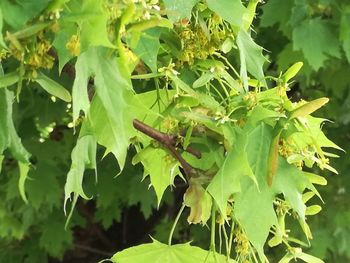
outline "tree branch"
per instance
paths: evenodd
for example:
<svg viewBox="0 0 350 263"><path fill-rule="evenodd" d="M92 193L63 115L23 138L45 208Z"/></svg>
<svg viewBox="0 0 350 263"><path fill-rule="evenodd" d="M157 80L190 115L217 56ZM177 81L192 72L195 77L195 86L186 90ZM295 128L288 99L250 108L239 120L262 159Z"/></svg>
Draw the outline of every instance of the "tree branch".
<svg viewBox="0 0 350 263"><path fill-rule="evenodd" d="M197 175L197 171L186 161L176 149L177 143L177 136L167 134L159 131L136 119L135 120L134 118L133 123L134 128L152 138L160 143L168 149L174 158L178 160L182 167L188 179ZM192 154L198 158L200 158L201 154L197 151L188 147L187 146L187 151Z"/></svg>

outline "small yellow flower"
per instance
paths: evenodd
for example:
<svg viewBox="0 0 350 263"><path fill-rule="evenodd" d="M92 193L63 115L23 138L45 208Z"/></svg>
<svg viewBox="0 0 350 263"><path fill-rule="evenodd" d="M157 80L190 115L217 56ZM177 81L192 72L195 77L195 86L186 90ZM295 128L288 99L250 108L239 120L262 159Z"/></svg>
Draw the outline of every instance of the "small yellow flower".
<svg viewBox="0 0 350 263"><path fill-rule="evenodd" d="M66 47L70 52L72 56L78 56L80 53L80 37L77 35L72 35L69 41L67 42Z"/></svg>

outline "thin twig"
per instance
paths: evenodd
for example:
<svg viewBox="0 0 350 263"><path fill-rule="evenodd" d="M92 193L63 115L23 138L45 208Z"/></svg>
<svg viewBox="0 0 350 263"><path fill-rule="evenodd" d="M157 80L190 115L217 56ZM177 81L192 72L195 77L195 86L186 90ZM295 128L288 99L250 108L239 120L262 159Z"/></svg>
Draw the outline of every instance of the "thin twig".
<svg viewBox="0 0 350 263"><path fill-rule="evenodd" d="M75 247L79 249L91 252L96 254L105 256L109 257L113 256L113 253L105 251L104 251L94 248L80 244L74 244L74 248Z"/></svg>

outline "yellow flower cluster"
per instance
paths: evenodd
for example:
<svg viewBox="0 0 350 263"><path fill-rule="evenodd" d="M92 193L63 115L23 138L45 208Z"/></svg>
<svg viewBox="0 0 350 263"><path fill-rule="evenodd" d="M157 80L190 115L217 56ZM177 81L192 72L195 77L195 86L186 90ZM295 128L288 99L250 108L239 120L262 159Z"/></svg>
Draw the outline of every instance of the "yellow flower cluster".
<svg viewBox="0 0 350 263"><path fill-rule="evenodd" d="M212 54L218 50L219 50L221 45L226 38L227 34L224 26L221 25L222 21L215 19L215 15L210 21L212 26L208 28L206 33L201 25L197 24L193 25L189 24L189 26L183 27L180 28L179 36L182 42L182 51L176 66L182 66L185 62L192 66L196 58L197 59L205 59Z"/></svg>
<svg viewBox="0 0 350 263"><path fill-rule="evenodd" d="M80 37L77 35L72 35L69 41L67 42L66 47L68 49L72 56L78 56L80 53Z"/></svg>
<svg viewBox="0 0 350 263"><path fill-rule="evenodd" d="M234 242L237 244L235 248L236 253L240 256L243 257L247 256L249 254L250 246L249 241L247 237L243 232L242 230L238 230L236 233L236 238L235 236Z"/></svg>

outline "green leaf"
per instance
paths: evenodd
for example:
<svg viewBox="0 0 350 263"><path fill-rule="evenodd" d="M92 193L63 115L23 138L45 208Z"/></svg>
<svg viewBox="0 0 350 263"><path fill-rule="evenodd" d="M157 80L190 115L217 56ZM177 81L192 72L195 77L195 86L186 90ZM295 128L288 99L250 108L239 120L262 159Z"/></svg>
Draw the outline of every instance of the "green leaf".
<svg viewBox="0 0 350 263"><path fill-rule="evenodd" d="M0 46L4 48L6 48L6 45L4 41L2 32L3 26L3 16L1 6L0 7Z"/></svg>
<svg viewBox="0 0 350 263"><path fill-rule="evenodd" d="M179 175L180 173L177 161L170 156L163 150L159 148L153 148L152 146L148 146L137 154L134 158L133 161L134 164L141 162L144 167L144 176L149 175L151 183L156 193L159 206L161 200L164 192L168 186L172 186L174 181L175 176Z"/></svg>
<svg viewBox="0 0 350 263"><path fill-rule="evenodd" d="M240 0L207 0L208 7L217 14L232 25L236 27L240 28L243 22L243 15L245 14L246 10L246 9L243 5Z"/></svg>
<svg viewBox="0 0 350 263"><path fill-rule="evenodd" d="M236 41L239 49L240 59L241 64L240 73L245 89L248 90L248 78L247 71L254 77L261 82L261 85L266 86L266 82L264 78L263 67L264 62L265 63L266 59L262 53L263 48L256 44L248 33L241 29L238 33Z"/></svg>
<svg viewBox="0 0 350 263"><path fill-rule="evenodd" d="M0 76L0 88L4 88L12 85L18 82L19 80L19 74L16 72L13 72L3 75Z"/></svg>
<svg viewBox="0 0 350 263"><path fill-rule="evenodd" d="M340 39L344 42L342 43L345 54L348 61L350 64L350 9L348 5L348 8L342 11L342 13L340 25Z"/></svg>
<svg viewBox="0 0 350 263"><path fill-rule="evenodd" d="M193 8L199 1L200 0L179 0L175 1L171 0L163 0L166 10L166 12L170 21L175 22L179 21L181 19L185 18L189 19L191 16L191 12Z"/></svg>
<svg viewBox="0 0 350 263"><path fill-rule="evenodd" d="M18 184L19 191L21 196L25 203L29 203L28 202L25 192L25 181L26 181L29 169L29 165L28 163L18 162L19 166L20 176Z"/></svg>
<svg viewBox="0 0 350 263"><path fill-rule="evenodd" d="M303 172L298 169L293 165L289 164L283 157L279 157L278 167L276 172L275 179L272 185L273 190L276 195L282 193L286 200L303 221L305 221L305 213L306 207L302 199L302 194L306 188L313 188L309 180Z"/></svg>
<svg viewBox="0 0 350 263"><path fill-rule="evenodd" d="M69 15L62 16L62 20L65 22L73 22L78 24L80 29L81 52L87 51L90 46L101 46L113 48L115 47L110 41L108 36L107 29L108 14L106 8L103 7L104 1L100 0L86 0L82 2L80 1L70 1L68 4Z"/></svg>
<svg viewBox="0 0 350 263"><path fill-rule="evenodd" d="M40 84L42 88L48 92L50 94L63 100L63 101L70 102L71 100L71 96L69 92L61 85L47 76L40 72L38 75L38 78L35 79L36 82Z"/></svg>
<svg viewBox="0 0 350 263"><path fill-rule="evenodd" d="M72 231L68 229L69 230L62 230L63 226L64 219L62 213L57 212L50 214L43 224L40 224L39 229L41 235L39 241L36 245L38 249L38 245L46 250L50 256L55 257L61 258L68 247L72 244L73 240Z"/></svg>
<svg viewBox="0 0 350 263"><path fill-rule="evenodd" d="M54 46L57 52L59 65L59 72L60 74L64 66L73 56L67 48L66 46L67 44L70 40L73 35L77 34L77 25L72 23L68 23L68 22L65 23L59 20L60 25L59 30L55 35L55 38L53 42L53 46Z"/></svg>
<svg viewBox="0 0 350 263"><path fill-rule="evenodd" d="M318 70L330 56L338 58L340 57L339 44L335 32L334 28L330 24L319 18L314 19L306 20L294 29L293 34L293 46L294 50L302 50L303 54L310 65L314 70Z"/></svg>
<svg viewBox="0 0 350 263"><path fill-rule="evenodd" d="M198 88L205 85L209 82L214 78L214 74L210 72L207 72L203 74L193 83L193 88Z"/></svg>
<svg viewBox="0 0 350 263"><path fill-rule="evenodd" d="M19 161L23 163L28 163L30 155L24 147L21 142L21 140L18 136L12 119L12 105L14 98L14 93L6 89L0 89L0 153L3 153L4 150L8 148L13 156L15 158Z"/></svg>
<svg viewBox="0 0 350 263"><path fill-rule="evenodd" d="M3 12L3 16L6 23L16 30L21 29L29 20L33 18L46 8L46 7L50 2L50 0L42 0L32 1L22 0L18 0L14 3L13 1L5 0L0 1L0 9L7 12Z"/></svg>
<svg viewBox="0 0 350 263"><path fill-rule="evenodd" d="M153 239L153 243L145 244L129 248L115 254L111 259L112 262L117 263L137 263L141 262L148 263L154 262L171 263L197 263L201 262L212 263L224 263L229 262L233 263L237 261L231 259L227 261L225 256L216 254L216 261L213 253L202 249L198 247L191 246L189 243L173 245L171 246L161 243Z"/></svg>
<svg viewBox="0 0 350 263"><path fill-rule="evenodd" d="M261 22L260 26L265 27L271 27L276 24L279 24L279 28L285 35L289 36L290 33L289 30L290 27L289 22L292 12L294 5L295 5L294 0L284 0L283 4L282 5L280 0L269 0L262 7L263 13L261 17Z"/></svg>
<svg viewBox="0 0 350 263"><path fill-rule="evenodd" d="M82 137L79 137L71 155L72 163L69 171L67 177L65 187L64 186L65 194L64 209L66 209L67 200L71 198L71 194L73 193L73 201L71 211L69 216L66 223L68 223L77 199L80 196L85 199L90 199L85 193L82 186L84 171L88 168L92 169L96 169L96 141L94 137L90 135L86 135ZM80 128L84 131L85 127Z"/></svg>
<svg viewBox="0 0 350 263"><path fill-rule="evenodd" d="M145 31L140 33L141 35L139 40L137 44L134 48L132 46L132 49L139 58L143 60L148 67L153 71L151 72L157 72L157 57L160 46L159 38L161 31L157 28L153 28L155 29L149 29Z"/></svg>
<svg viewBox="0 0 350 263"><path fill-rule="evenodd" d="M234 145L233 150L228 153L222 165L219 170L215 176L209 184L207 190L211 195L214 199L222 215L226 218L226 212L227 202L230 196L233 194L241 191L241 179L247 176L252 177L253 179L254 175L249 164L246 149L247 139L247 135L242 132L238 137ZM254 179L251 181L254 182Z"/></svg>
<svg viewBox="0 0 350 263"><path fill-rule="evenodd" d="M32 25L31 25L20 30L10 35L18 40L27 38L32 36L36 34L44 29L50 25L50 23L40 23Z"/></svg>
<svg viewBox="0 0 350 263"><path fill-rule="evenodd" d="M108 50L101 48L92 48L79 57L77 63L77 75L73 87L73 117L76 118L80 110L83 109L89 120L98 143L106 147L106 154L111 151L115 156L122 171L124 166L127 150L130 143L129 139L136 135L136 132L132 125L133 119L143 115L148 112L134 94L132 90L132 86L128 74L123 71L123 66L108 55ZM94 82L96 90L89 112L85 112L89 106L89 101L86 89L88 79L90 75L95 75ZM79 105L74 105L75 101Z"/></svg>
<svg viewBox="0 0 350 263"><path fill-rule="evenodd" d="M258 188L256 183L248 177L242 178L241 182L241 186L244 190L234 195L234 209L236 218L244 230L248 238L256 249L261 259L264 259L263 247L269 234L270 229L273 225L277 225L277 218L273 207L274 193L270 187L269 188L266 181L267 167L267 158L271 142L272 132L272 128L267 127L263 122L253 130L250 133L247 138L248 143L246 149L247 154L250 166L258 183Z"/></svg>

